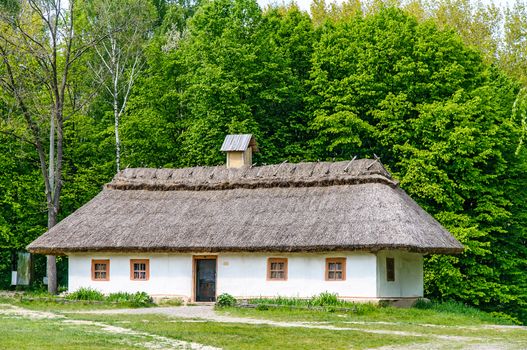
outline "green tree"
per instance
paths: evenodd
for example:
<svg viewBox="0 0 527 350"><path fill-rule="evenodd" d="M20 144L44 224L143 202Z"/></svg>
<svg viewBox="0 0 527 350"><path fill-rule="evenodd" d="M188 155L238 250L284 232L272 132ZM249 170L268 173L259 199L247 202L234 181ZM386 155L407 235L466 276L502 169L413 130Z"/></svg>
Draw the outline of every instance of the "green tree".
<svg viewBox="0 0 527 350"><path fill-rule="evenodd" d="M73 84L70 75L73 66L86 50L81 34L74 31L77 17L75 1L70 0L66 9L60 1L27 0L19 2L14 6L0 6L0 84L9 99L3 100L10 104L9 113L6 119L7 133L34 146L35 151L38 156L47 206L48 230L57 223L61 202L61 194L63 185L64 121L78 109L78 97L71 94ZM57 292L56 261L55 256L47 256L48 291L52 293ZM7 5L16 3L8 2Z"/></svg>
<svg viewBox="0 0 527 350"><path fill-rule="evenodd" d="M104 89L109 102L112 107L115 141L115 155L116 171L120 172L121 158L121 139L119 131L120 121L126 111L127 104L136 79L141 73L144 61L143 48L151 32L155 17L155 8L151 2L139 0L118 1L114 0L94 1L87 2L85 10L87 22L85 30L94 38L94 51L93 60L86 60L92 73Z"/></svg>
<svg viewBox="0 0 527 350"><path fill-rule="evenodd" d="M525 304L525 290L517 286L519 274L525 263L525 231L520 224L510 228L512 216L526 209L524 204L520 204L514 194L526 187L524 150L519 154L515 153L522 131L520 123L509 116L519 88L500 72L484 63L480 54L464 45L459 37L451 31L438 30L431 21L419 22L399 9L385 8L371 15L324 26L320 42L316 45L313 58L311 107L315 117L311 126L319 135L312 141L320 158L348 159L354 155L367 156L376 153L389 165L405 190L450 230L467 248L462 256L433 256L427 261L426 282L428 294L435 297L458 299L493 311L509 313L521 318L519 311Z"/></svg>
<svg viewBox="0 0 527 350"><path fill-rule="evenodd" d="M255 1L243 0L221 0L202 4L180 36L167 35L165 41L160 48L152 51L163 61L162 69L170 74L157 73L169 80L162 83L166 88L163 95L170 99L171 116L164 116L177 137L174 148L179 150L178 165L215 164L223 161L223 157L218 151L225 134L231 132L250 132L256 134L265 153L258 162L275 161L281 157L297 156L302 149L298 144L303 137L300 129L306 124L300 112L292 119L287 118L301 108L305 88L303 81L308 77L313 31L309 17L294 7L268 11L264 16ZM277 150L277 146L286 148L286 152Z"/></svg>
<svg viewBox="0 0 527 350"><path fill-rule="evenodd" d="M508 8L505 13L503 48L500 53L500 66L512 76L520 80L525 88L527 85L527 42L526 38L527 26L527 2L524 0L517 0L512 8Z"/></svg>

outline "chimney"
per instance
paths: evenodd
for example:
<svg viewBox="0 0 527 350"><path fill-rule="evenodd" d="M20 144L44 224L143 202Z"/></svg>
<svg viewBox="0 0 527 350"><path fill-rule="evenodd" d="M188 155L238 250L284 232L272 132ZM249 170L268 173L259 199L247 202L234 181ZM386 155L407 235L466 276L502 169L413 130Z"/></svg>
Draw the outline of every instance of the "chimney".
<svg viewBox="0 0 527 350"><path fill-rule="evenodd" d="M225 139L221 148L221 151L226 152L227 160L226 164L227 168L241 168L245 166L252 166L252 154L258 151L256 142L252 134L237 134L235 135L227 135Z"/></svg>

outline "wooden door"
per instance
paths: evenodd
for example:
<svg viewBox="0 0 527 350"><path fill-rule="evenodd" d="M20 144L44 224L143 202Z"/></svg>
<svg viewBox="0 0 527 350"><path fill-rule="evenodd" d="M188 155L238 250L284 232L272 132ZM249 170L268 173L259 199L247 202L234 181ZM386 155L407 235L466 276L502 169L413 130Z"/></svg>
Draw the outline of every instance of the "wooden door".
<svg viewBox="0 0 527 350"><path fill-rule="evenodd" d="M216 298L216 259L195 259L196 265L196 274L195 278L196 284L195 288L196 294L196 301L207 302L214 302Z"/></svg>

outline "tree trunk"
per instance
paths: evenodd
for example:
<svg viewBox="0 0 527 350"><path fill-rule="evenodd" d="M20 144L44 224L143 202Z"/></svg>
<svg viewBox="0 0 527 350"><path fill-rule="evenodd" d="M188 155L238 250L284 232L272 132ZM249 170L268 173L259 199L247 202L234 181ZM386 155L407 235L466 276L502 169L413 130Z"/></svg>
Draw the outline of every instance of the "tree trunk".
<svg viewBox="0 0 527 350"><path fill-rule="evenodd" d="M56 257L52 255L47 255L46 266L46 273L48 280L48 292L53 295L57 293L57 274L56 261ZM48 230L55 226L57 221L57 211L53 204L54 203L48 203Z"/></svg>
<svg viewBox="0 0 527 350"><path fill-rule="evenodd" d="M115 101L114 99L114 118L115 124L114 126L115 130L115 134L116 154L116 172L119 173L120 169L120 147L119 126L119 113L117 109L118 108L116 99Z"/></svg>
<svg viewBox="0 0 527 350"><path fill-rule="evenodd" d="M57 294L57 278L56 257L53 255L47 255L47 267L46 271L48 280L48 293L53 294L53 295Z"/></svg>

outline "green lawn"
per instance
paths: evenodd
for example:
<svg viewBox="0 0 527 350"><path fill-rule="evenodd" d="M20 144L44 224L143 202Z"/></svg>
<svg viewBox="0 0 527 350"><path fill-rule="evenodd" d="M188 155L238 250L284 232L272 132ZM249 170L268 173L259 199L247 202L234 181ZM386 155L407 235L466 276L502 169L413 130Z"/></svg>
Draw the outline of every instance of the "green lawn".
<svg viewBox="0 0 527 350"><path fill-rule="evenodd" d="M510 320L497 317L491 315L473 308L453 303L445 303L441 304L433 304L430 309L382 307L372 305L358 306L355 312L336 312L321 311L284 307L273 307L263 310L252 308L230 308L218 309L218 312L235 316L261 318L282 321L286 320L291 321L332 322L340 323L353 321L362 322L386 322L416 324L455 325L459 326L466 325L496 324L509 325L513 324Z"/></svg>
<svg viewBox="0 0 527 350"><path fill-rule="evenodd" d="M407 337L349 331L341 331L301 328L289 328L264 325L253 325L234 323L204 322L187 322L159 315L90 315L75 316L86 320L99 321L114 325L123 326L136 330L144 331L176 339L201 343L227 349L237 349L241 350L248 349L327 349L329 345L331 349L365 349L387 345L402 345L419 342L426 342L431 340L424 337Z"/></svg>
<svg viewBox="0 0 527 350"><path fill-rule="evenodd" d="M57 302L55 298L45 299L47 298L39 298L35 300L21 299L20 298L0 297L0 304L11 304L33 310L40 310L47 311L45 310L62 311L77 311L86 310L113 309L132 308L136 307L128 303L99 302L95 301L70 301L66 300ZM154 304L151 306L158 306Z"/></svg>
<svg viewBox="0 0 527 350"><path fill-rule="evenodd" d="M527 328L521 329L513 327L507 329L500 326L511 324L505 320L495 320L487 314L478 312L474 313L465 313L443 312L430 310L388 308L379 308L364 314L359 315L352 313L299 310L284 308L275 308L267 310L263 310L240 308L230 308L218 309L217 312L224 315L278 321L310 322L331 325L336 327L368 330L375 329L413 333L418 333L429 336L452 336L475 337L504 340L511 339L517 339L527 350Z"/></svg>
<svg viewBox="0 0 527 350"><path fill-rule="evenodd" d="M36 319L0 316L0 323L2 331L0 338L0 349L35 350L33 349L46 350L81 349L99 350L100 349L143 349L145 347L135 346L128 335L110 334L103 332L98 332L91 327L65 324L63 321L46 319L40 320Z"/></svg>
<svg viewBox="0 0 527 350"><path fill-rule="evenodd" d="M360 307L354 312L335 312L292 309L284 307L265 310L234 308L216 310L220 315L286 322L308 322L308 327L333 326L344 330L247 324L242 322L230 323L199 320L184 320L161 315L113 314L82 314L83 310L122 307L118 304L58 303L47 301L21 302L15 298L2 298L0 308L0 325L4 333L0 338L0 349L144 349L156 344L165 337L170 341L185 341L229 349L369 349L386 346L403 349L410 345L417 348L427 349L434 344L446 349L462 349L466 346L484 345L488 348L527 349L527 328L497 326L508 321L494 318L490 315L474 309L447 304L435 305L429 309L398 309L390 307ZM36 318L13 310L32 312L42 318L42 311L53 312L56 316L48 319ZM123 328L133 334L123 334L114 327Z"/></svg>

